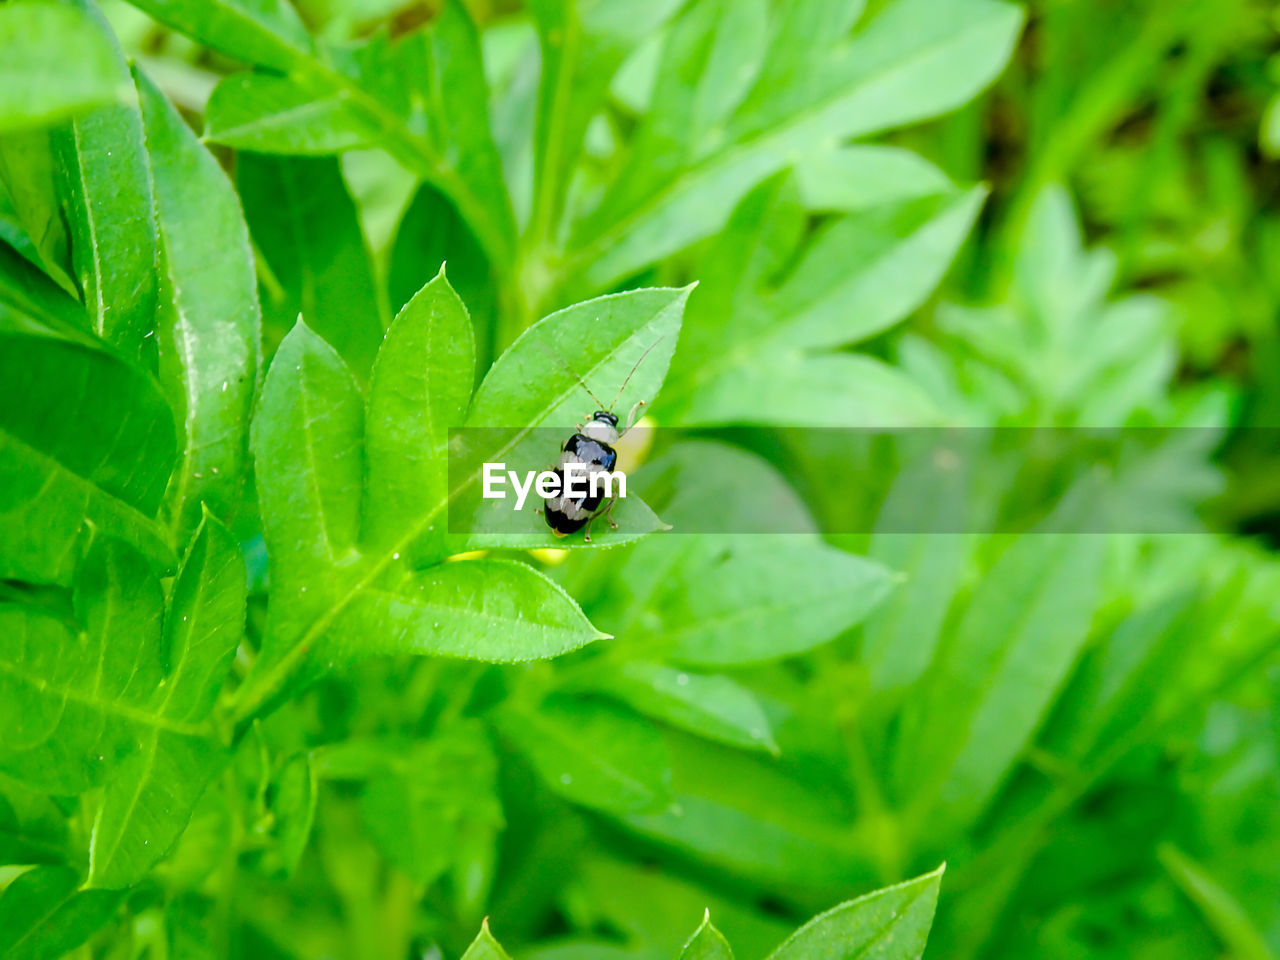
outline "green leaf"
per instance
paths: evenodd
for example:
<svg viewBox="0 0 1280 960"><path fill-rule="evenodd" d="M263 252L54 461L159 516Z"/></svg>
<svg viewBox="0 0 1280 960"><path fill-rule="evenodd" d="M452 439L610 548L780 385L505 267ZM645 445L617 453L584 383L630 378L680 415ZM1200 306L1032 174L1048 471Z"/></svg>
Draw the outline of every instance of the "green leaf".
<svg viewBox="0 0 1280 960"><path fill-rule="evenodd" d="M154 336L158 301L157 266L159 259L151 181L138 98L122 53L118 53L115 68L118 84L127 92L120 103L98 108L75 118L55 133L62 198L71 227L73 268L96 333L122 349L128 356L155 358ZM111 37L109 25L87 0L75 0L107 38Z"/></svg>
<svg viewBox="0 0 1280 960"><path fill-rule="evenodd" d="M23 874L13 881L0 896L0 951L9 960L56 960L79 947L112 919L123 895L110 891L80 890L78 876L72 869L63 867L39 867Z"/></svg>
<svg viewBox="0 0 1280 960"><path fill-rule="evenodd" d="M796 260L796 248L811 231L790 174L778 174L757 185L737 206L721 234L710 243L699 268L700 285L688 308L679 346L672 361L668 391L681 399L707 378L707 364L726 350L727 343L760 335L778 320L763 309L768 289L776 287L782 275Z"/></svg>
<svg viewBox="0 0 1280 960"><path fill-rule="evenodd" d="M242 153L237 162L237 182L258 254L275 282L264 286L264 307L267 321L283 331L291 328L299 316L336 350L359 380L364 383L383 337L384 323L370 258L354 205L336 160L327 158L287 158Z"/></svg>
<svg viewBox="0 0 1280 960"><path fill-rule="evenodd" d="M774 22L775 36L760 67L754 74L753 105L761 101L782 101L789 98L800 103L822 87L824 65L818 57L819 53L830 55L843 47L855 25L863 28L867 4L863 0L798 0L778 12Z"/></svg>
<svg viewBox="0 0 1280 960"><path fill-rule="evenodd" d="M861 657L866 668L872 693L882 705L896 705L900 696L922 676L932 662L942 636L944 620L972 561L977 538L956 531L978 527L969 513L970 480L961 469L937 455L936 437L930 437L921 456L904 464L880 509L866 555L905 578L868 620L863 631Z"/></svg>
<svg viewBox="0 0 1280 960"><path fill-rule="evenodd" d="M507 954L490 933L487 918L483 923L480 932L464 954L461 960L511 960Z"/></svg>
<svg viewBox="0 0 1280 960"><path fill-rule="evenodd" d="M663 738L654 727L633 715L598 701L557 696L534 708L510 704L495 717L502 733L522 753L549 789L577 804L615 814L636 813L663 809L670 801L670 760Z"/></svg>
<svg viewBox="0 0 1280 960"><path fill-rule="evenodd" d="M445 0L429 31L420 34L421 44L411 65L416 81L409 95L426 102L432 141L441 152L431 171L423 171L424 178L446 192L483 245L491 262L508 269L514 259L515 229L514 217L503 179L502 163L491 135L488 112L489 93L477 29L461 0Z"/></svg>
<svg viewBox="0 0 1280 960"><path fill-rule="evenodd" d="M985 0L962 0L939 8L928 0L898 0L884 5L846 43L830 21L833 15L816 3L817 16L797 17L791 43L781 43L772 48L790 82L777 83L767 66L740 115L739 124L744 131L769 131L774 124L784 123L793 130L807 126L810 137L823 128L840 133L834 139L851 139L940 115L970 100L996 77L1007 62L1022 25L1022 11L1011 5ZM804 43L834 48L829 58L814 56Z"/></svg>
<svg viewBox="0 0 1280 960"><path fill-rule="evenodd" d="M122 889L141 881L156 863L165 856L187 826L191 813L225 757L222 748L207 737L190 735L155 726L143 733L137 748L109 776L91 837L89 885L101 889Z"/></svg>
<svg viewBox="0 0 1280 960"><path fill-rule="evenodd" d="M813 153L802 158L795 167L795 178L803 204L809 210L846 213L945 194L955 189L946 175L934 165L910 150L886 145L854 144Z"/></svg>
<svg viewBox="0 0 1280 960"><path fill-rule="evenodd" d="M71 277L70 240L58 197L52 140L48 129L9 133L0 139L0 180L12 206L14 215L30 242L33 255L23 252L33 263L39 264L61 289L74 297L79 294ZM88 328L76 303L78 318ZM10 6L6 10L23 9ZM21 245L10 238L16 247Z"/></svg>
<svg viewBox="0 0 1280 960"><path fill-rule="evenodd" d="M276 824L276 834L281 861L286 876L293 876L311 836L319 797L319 790L314 768L310 756L303 753L286 763L275 781L272 808Z"/></svg>
<svg viewBox="0 0 1280 960"><path fill-rule="evenodd" d="M766 349L699 388L681 419L688 424L756 423L782 426L853 427L889 429L928 426L944 421L942 414L918 385L898 369L872 357L849 353L809 355L777 347Z"/></svg>
<svg viewBox="0 0 1280 960"><path fill-rule="evenodd" d="M263 651L285 645L323 609L328 595L351 577L359 529L362 476L362 404L354 379L334 349L300 321L279 346L267 374L251 429L260 509L271 567L271 624Z"/></svg>
<svg viewBox="0 0 1280 960"><path fill-rule="evenodd" d="M0 864L61 864L71 859L71 849L66 818L54 802L42 793L31 790L16 781L0 776Z"/></svg>
<svg viewBox="0 0 1280 960"><path fill-rule="evenodd" d="M707 262L712 274L707 300L696 301L689 320L689 339L676 358L675 391L687 404L682 417L692 423L747 423L890 427L936 423L943 417L923 390L901 372L872 357L813 353L881 333L921 305L943 275L971 227L985 192L980 189L878 207L834 220L805 242L802 256L792 250L802 242L803 213L781 183L764 184L745 199Z"/></svg>
<svg viewBox="0 0 1280 960"><path fill-rule="evenodd" d="M216 518L206 512L189 548L169 596L163 643L163 664L166 672L165 697L159 712L177 721L196 722L209 716L243 635L246 612L246 574L243 556L233 536Z"/></svg>
<svg viewBox="0 0 1280 960"><path fill-rule="evenodd" d="M447 194L496 264L508 265L514 261L515 223L503 182L501 162L490 135L487 113L488 94L476 28L460 2L449 0L428 27L400 38L393 44L381 35L353 51L320 57L292 48L285 53L293 67L276 66L291 75L291 81L274 82L257 78L227 85L215 106L210 135L269 152L322 152L376 144L389 150L402 164ZM199 38L193 18L184 12L168 22ZM156 6L187 8L189 2L167 3L163 0L145 0L141 5L164 21Z"/></svg>
<svg viewBox="0 0 1280 960"><path fill-rule="evenodd" d="M565 308L535 323L496 361L477 390L466 419L464 441L450 466L450 483L454 497L449 507L450 531L473 533L462 548L497 545L531 547L562 545L530 510L517 517L506 500L482 500L479 473L482 462L505 462L511 470L545 470L558 453L542 426L564 429L566 439L585 414L611 402L622 420L639 400L652 405L674 350L689 290L657 288L610 295ZM615 511L619 531L599 537L599 542L617 542L662 528L662 524L631 490ZM577 537L562 542L569 544L582 543Z"/></svg>
<svg viewBox="0 0 1280 960"><path fill-rule="evenodd" d="M146 645L158 642L162 602L158 585L148 579L144 560L120 547L95 547L78 573L77 603L89 628L88 642L81 644L66 623L50 614L10 605L0 608L3 647L0 651L0 709L4 710L6 741L0 755L0 768L37 789L63 795L75 794L101 782L109 765L129 752L136 740L137 724L154 720L139 704L159 677L158 663ZM138 577L144 587L126 600L114 589L111 603L102 599L118 577ZM127 689L137 662L147 669L135 690ZM97 681L100 662L103 680Z"/></svg>
<svg viewBox="0 0 1280 960"><path fill-rule="evenodd" d="M919 960L923 953L934 914L943 868L906 882L880 890L842 905L809 921L772 953L769 960L909 960Z"/></svg>
<svg viewBox="0 0 1280 960"><path fill-rule="evenodd" d="M1273 95L1267 104L1262 120L1260 132L1260 142L1263 149L1269 157L1273 158L1280 155L1280 96Z"/></svg>
<svg viewBox="0 0 1280 960"><path fill-rule="evenodd" d="M248 420L260 362L260 319L252 255L238 199L216 160L199 142L169 102L140 71L135 71L150 161L162 255L162 305L159 318L160 377L181 420L186 443L167 494L169 521L182 540L200 521L202 503L217 516L227 517L238 504L247 460Z"/></svg>
<svg viewBox="0 0 1280 960"><path fill-rule="evenodd" d="M314 45L297 13L286 0L131 0L133 4L159 21L233 58L285 72L314 52Z"/></svg>
<svg viewBox="0 0 1280 960"><path fill-rule="evenodd" d="M562 210L572 170L583 149L588 125L599 109L612 76L628 54L679 6L679 0L665 0L655 3L636 0L608 3L586 1L534 0L529 9L538 31L542 64L534 136L534 200L530 219L532 235L539 240L551 237Z"/></svg>
<svg viewBox="0 0 1280 960"><path fill-rule="evenodd" d="M477 352L486 367L493 352L493 328L498 313L497 295L498 281L483 248L454 205L432 184L422 184L398 223L391 253L387 279L392 307L398 309L409 302L418 291L446 265L450 284L467 307L478 340Z"/></svg>
<svg viewBox="0 0 1280 960"><path fill-rule="evenodd" d="M639 626L672 660L695 665L736 666L773 660L803 652L826 642L864 619L889 592L891 575L879 565L804 537L703 537L691 543L664 541L647 552L669 551L674 555L661 564L664 579L648 602Z"/></svg>
<svg viewBox="0 0 1280 960"><path fill-rule="evenodd" d="M378 132L338 88L320 96L289 77L246 72L227 77L215 87L206 109L204 137L207 141L248 151L301 155L326 155L374 145L379 137Z"/></svg>
<svg viewBox="0 0 1280 960"><path fill-rule="evenodd" d="M439 404L445 417L464 401L470 374L445 362L465 348L450 340L434 341L443 365L426 383L411 367L423 357L410 355L430 337L459 334L466 319L443 278L403 311L384 363L379 356L371 409L378 422L370 442L378 452L369 461L379 493L393 492L398 502L369 504L374 542L360 546L364 462L360 398L352 377L334 350L301 322L283 341L269 370L252 431L259 497L271 567L271 592L267 633L255 669L241 692L236 718L242 723L302 683L333 658L404 652L505 661L553 656L599 637L567 594L527 566L512 563L448 564L415 574L409 548L444 520L445 499L428 504L402 475L408 459L422 455L415 438L438 439L440 426L410 396L408 404L396 392L406 388ZM424 471L438 471L443 464L423 463Z"/></svg>
<svg viewBox="0 0 1280 960"><path fill-rule="evenodd" d="M1209 874L1200 864L1172 844L1162 844L1158 851L1159 860L1186 896L1195 904L1220 941L1237 960L1275 960L1276 955L1271 949L1265 936L1254 924L1238 900Z"/></svg>
<svg viewBox="0 0 1280 960"><path fill-rule="evenodd" d="M691 289L654 288L609 295L571 306L545 317L527 330L493 365L476 392L467 417L467 427L521 426L513 432L518 436L540 426L572 424L593 401L578 380L605 402L617 395L616 409L625 411L641 398L651 404L663 379L679 335L681 319ZM634 371L623 395L616 394L633 367Z"/></svg>
<svg viewBox="0 0 1280 960"><path fill-rule="evenodd" d="M601 670L575 684L613 697L642 713L702 737L742 748L778 753L768 718L760 703L750 690L725 676L693 673L658 663L630 661L615 669Z"/></svg>
<svg viewBox="0 0 1280 960"><path fill-rule="evenodd" d="M918 307L939 282L971 228L987 192L982 187L932 200L905 202L841 218L824 231L807 247L804 257L769 301L770 312L787 320L774 333L778 341L809 348L835 346L861 340L883 331Z"/></svg>
<svg viewBox="0 0 1280 960"><path fill-rule="evenodd" d="M8 3L0 9L0 49L6 52L0 67L0 135L39 126L121 99L123 92L113 42L82 9L51 2Z"/></svg>
<svg viewBox="0 0 1280 960"><path fill-rule="evenodd" d="M365 587L336 619L330 653L357 655L406 652L498 662L516 662L557 656L604 636L592 626L571 597L562 588L526 564L498 559L446 563L409 577L392 588Z"/></svg>
<svg viewBox="0 0 1280 960"><path fill-rule="evenodd" d="M371 377L367 416L367 465L362 542L366 550L385 550L398 543L406 529L421 529L423 520L448 496L448 429L462 424L474 385L475 351L471 323L466 310L442 272L419 291L402 309L388 332ZM444 547L445 521L442 516L405 549L415 562L437 559Z"/></svg>
<svg viewBox="0 0 1280 960"><path fill-rule="evenodd" d="M209 519L180 570L167 609L159 581L150 574L145 558L118 541L97 539L76 574L73 608L84 633L74 635L64 621L31 608L3 607L7 643L0 653L0 687L11 714L5 721L11 732L0 766L39 788L69 795L106 782L90 844L90 878L94 886L116 888L135 884L165 853L183 829L222 752L202 722L221 685L229 659L239 641L244 617L244 572L235 543Z"/></svg>
<svg viewBox="0 0 1280 960"><path fill-rule="evenodd" d="M684 440L673 445L661 455L646 462L634 478L638 488L676 532L789 533L817 532L808 507L775 467L764 458L728 444L709 440Z"/></svg>
<svg viewBox="0 0 1280 960"><path fill-rule="evenodd" d="M387 769L367 783L361 797L361 811L366 825L383 854L420 884L428 885L447 870L458 856L464 839L472 830L482 830L492 845L504 822L497 793L497 760L487 737L479 726L468 723L393 754Z"/></svg>
<svg viewBox="0 0 1280 960"><path fill-rule="evenodd" d="M894 748L901 795L912 795L915 813L934 837L945 838L980 814L1026 748L1084 646L1098 601L1106 539L1089 534L1037 533L1017 538L982 580L954 633L941 649L919 695L908 706L903 735Z"/></svg>
<svg viewBox="0 0 1280 960"><path fill-rule="evenodd" d="M68 295L43 272L8 244L0 242L0 330L22 330L47 334L53 333L95 347L100 343L88 333L89 321L82 304Z"/></svg>
<svg viewBox="0 0 1280 960"><path fill-rule="evenodd" d="M683 949L679 960L733 960L733 952L721 932L711 923L709 910L702 923Z"/></svg>
<svg viewBox="0 0 1280 960"><path fill-rule="evenodd" d="M826 149L827 145L935 116L964 103L993 79L1008 58L1023 20L1019 8L990 0L963 0L937 9L931 0L899 0L886 6L848 41L830 27L830 16L796 17L793 42L770 44L775 56L803 58L798 66L766 64L754 87L729 124L719 150L625 206L612 201L627 191L606 191L607 200L576 226L567 273L588 289L608 285L721 229L737 201L752 187L799 156ZM775 76L789 73L788 82L778 83Z"/></svg>
<svg viewBox="0 0 1280 960"><path fill-rule="evenodd" d="M842 791L830 776L814 771L804 779L760 754L722 747L689 737L671 735L674 802L660 811L631 814L624 819L627 829L678 854L769 888L820 889L847 887L853 878L873 877L865 839L850 828Z"/></svg>
<svg viewBox="0 0 1280 960"><path fill-rule="evenodd" d="M580 533L559 537L552 533L541 514L535 512L536 492L521 514L507 513L510 508L501 501L493 501L491 516L478 515L464 500L451 508L450 530L471 531L450 536L451 549L461 552L488 549L563 549L572 550L619 546L668 529L668 525L639 497L629 491L627 498L618 500L610 516L616 527L602 519L595 520ZM545 446L554 451L555 446L544 433ZM544 462L534 467L544 469L552 465Z"/></svg>
<svg viewBox="0 0 1280 960"><path fill-rule="evenodd" d="M943 618L956 591L960 575L972 551L972 543L963 536L922 533L884 533L874 536L868 556L887 567L906 575L906 582L897 587L878 611L869 618L864 631L862 658L867 667L872 689L881 694L888 694L908 687L926 670L933 657L941 632Z"/></svg>
<svg viewBox="0 0 1280 960"><path fill-rule="evenodd" d="M1045 731L1044 746L1084 765L1089 759L1105 752L1154 714L1161 698L1151 695L1178 675L1179 663L1186 649L1194 645L1193 635L1209 628L1195 615L1194 594L1178 594L1132 614L1087 652L1060 699L1054 716Z"/></svg>
<svg viewBox="0 0 1280 960"><path fill-rule="evenodd" d="M678 174L723 146L726 121L751 88L766 48L767 3L760 0L733 3L726 0L704 0L689 5L669 30L655 74L655 82L648 109L632 141L625 172L617 177L617 192L611 195L608 202L623 208L633 206Z"/></svg>
<svg viewBox="0 0 1280 960"><path fill-rule="evenodd" d="M156 714L133 754L109 777L90 845L90 884L106 888L127 887L143 877L178 839L206 785L222 759L222 749L194 726L208 717L242 636L245 616L245 570L240 550L228 531L207 513L176 578L165 612L163 636L157 648L140 651L139 666L154 658L164 675L147 707ZM119 585L99 600L105 605L119 604Z"/></svg>
<svg viewBox="0 0 1280 960"><path fill-rule="evenodd" d="M154 519L175 458L171 411L152 380L109 355L71 343L43 337L0 333L0 477L0 576L63 585L70 582L77 542L87 521L100 534L129 540L159 564L173 563L166 535Z"/></svg>

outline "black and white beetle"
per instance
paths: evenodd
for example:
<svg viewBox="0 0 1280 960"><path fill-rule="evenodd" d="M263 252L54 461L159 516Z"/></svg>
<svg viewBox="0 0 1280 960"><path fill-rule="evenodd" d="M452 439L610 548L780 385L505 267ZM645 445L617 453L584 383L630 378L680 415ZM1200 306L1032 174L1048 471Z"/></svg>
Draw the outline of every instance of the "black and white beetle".
<svg viewBox="0 0 1280 960"><path fill-rule="evenodd" d="M555 536L564 537L586 527L585 541L590 542L590 524L602 513L612 529L618 529L610 514L618 498L616 493L604 504L603 490L607 473L612 472L617 462L617 453L613 446L634 424L637 411L646 403L642 399L632 406L623 430L618 430L619 418L612 411L639 365L659 341L655 341L642 354L624 380L609 409L597 409L561 447L561 452L553 471L559 480L559 492L544 499L544 518ZM584 464L580 477L585 473L585 482L578 481L574 487L586 489L585 495L565 495L565 468L572 463ZM575 373L578 382L599 407L605 407Z"/></svg>

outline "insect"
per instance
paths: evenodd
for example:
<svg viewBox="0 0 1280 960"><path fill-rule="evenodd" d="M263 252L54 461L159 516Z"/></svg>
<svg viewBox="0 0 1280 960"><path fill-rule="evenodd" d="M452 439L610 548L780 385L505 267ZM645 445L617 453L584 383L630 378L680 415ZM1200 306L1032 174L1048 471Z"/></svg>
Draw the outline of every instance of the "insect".
<svg viewBox="0 0 1280 960"><path fill-rule="evenodd" d="M631 408L624 426L619 430L619 419L612 409L617 403L635 371L658 342L659 338L644 351L624 380L612 402L606 407L575 373L575 378L600 409L596 410L561 447L561 452L553 471L559 481L558 492L544 498L543 516L554 535L561 538L586 527L584 540L590 542L591 523L602 514L612 529L618 529L610 514L618 498L616 492L604 503L605 476L616 466L617 453L613 445L633 427L638 410L646 404L642 399ZM577 476L586 475L585 483L580 480L574 486L587 490L584 494L570 493L565 490L565 470L569 464L582 464Z"/></svg>

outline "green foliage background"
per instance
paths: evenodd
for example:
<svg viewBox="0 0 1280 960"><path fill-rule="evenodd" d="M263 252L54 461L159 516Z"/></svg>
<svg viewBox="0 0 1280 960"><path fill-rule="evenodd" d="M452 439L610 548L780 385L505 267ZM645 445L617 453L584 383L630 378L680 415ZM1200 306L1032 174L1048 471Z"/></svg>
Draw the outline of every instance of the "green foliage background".
<svg viewBox="0 0 1280 960"><path fill-rule="evenodd" d="M994 958L1270 958L1280 953L1280 567L1273 552L1280 530L1280 311L1275 10L1257 0L527 0L3 0L0 4L0 956L29 958L407 958L559 960L919 958ZM701 429L699 440L657 438L612 531L560 543L548 534L450 533L449 427L485 427L496 458L577 421L593 393L611 397L634 366L618 409L644 399L656 424ZM1097 478L1061 460L955 480L917 451L842 441L789 444L786 427L1172 427L1113 469L1124 527L1190 533L1069 533L1063 522ZM1021 517L1025 533L902 533L901 517L946 518L960 492L990 530ZM663 525L752 530L762 501L794 534L667 534Z"/></svg>

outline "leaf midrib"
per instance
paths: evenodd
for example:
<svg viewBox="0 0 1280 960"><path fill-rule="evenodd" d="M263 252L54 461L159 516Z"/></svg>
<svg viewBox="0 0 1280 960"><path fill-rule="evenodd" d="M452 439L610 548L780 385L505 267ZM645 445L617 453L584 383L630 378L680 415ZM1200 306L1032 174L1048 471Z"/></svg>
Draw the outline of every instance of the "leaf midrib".
<svg viewBox="0 0 1280 960"><path fill-rule="evenodd" d="M33 446L10 431L0 427L0 435L29 454L32 458L49 467L45 472L51 478L54 473L72 481L78 486L82 487L93 500L109 507L123 519L147 529L156 539L158 543L164 544L165 540L156 521L116 495L109 492L92 480L74 470L51 455ZM47 489L48 479L40 494Z"/></svg>
<svg viewBox="0 0 1280 960"><path fill-rule="evenodd" d="M271 131L279 121L288 121L311 114L322 115L329 111L343 109L344 103L335 93L327 97L319 97L280 111L259 114L248 122L211 131L206 139L215 143L228 143L232 140L243 136L261 131Z"/></svg>
<svg viewBox="0 0 1280 960"><path fill-rule="evenodd" d="M106 309L103 295L102 268L96 221L90 194L89 182L86 178L83 150L81 144L81 122L77 120L71 124L73 147L75 152L77 173L82 194L82 202L85 218L85 224L89 234L95 298L94 313L94 327L97 334L106 340Z"/></svg>
<svg viewBox="0 0 1280 960"><path fill-rule="evenodd" d="M109 850L105 851L105 856L98 856L95 842L99 834L102 814L107 808L106 803L101 806L93 828L90 843L91 858L89 868L90 879L100 874L100 864L105 863L109 864L116 854L126 833L129 822L133 816L145 785L154 768L158 749L158 731L152 730L150 737L141 749L145 752L144 768L139 773L135 780L133 792L124 815L121 819L119 828L115 833Z"/></svg>
<svg viewBox="0 0 1280 960"><path fill-rule="evenodd" d="M563 625L531 620L517 616L506 616L468 607L453 606L436 602L423 601L381 588L369 587L363 593L367 596L405 604L424 610L439 611L448 615L508 624L522 622L531 624L539 629L574 636L580 635L582 631L576 629L571 625Z"/></svg>
<svg viewBox="0 0 1280 960"><path fill-rule="evenodd" d="M140 708L127 705L116 700L106 699L88 694L66 686L50 683L46 677L31 674L9 660L0 660L0 672L8 675L43 693L50 693L67 701L87 707L98 713L112 716L155 730L162 730L187 737L204 737L208 732L201 727L178 722Z"/></svg>

